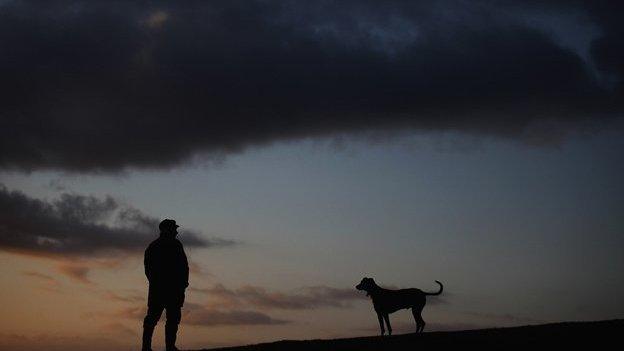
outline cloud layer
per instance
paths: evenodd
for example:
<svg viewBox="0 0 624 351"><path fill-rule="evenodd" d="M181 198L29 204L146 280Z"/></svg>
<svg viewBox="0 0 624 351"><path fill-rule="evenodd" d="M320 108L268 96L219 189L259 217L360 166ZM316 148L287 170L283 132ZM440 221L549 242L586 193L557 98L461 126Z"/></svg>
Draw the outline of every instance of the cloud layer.
<svg viewBox="0 0 624 351"><path fill-rule="evenodd" d="M0 50L0 116L2 129L8 131L0 141L0 169L34 170L55 169L82 172L116 172L128 168L164 169L186 163L199 155L220 156L276 141L375 130L459 131L468 133L527 139L541 143L557 142L569 128L577 128L589 121L595 126L610 118L622 116L622 22L617 17L624 5L614 1L603 7L591 2L554 2L549 4L476 1L409 2L321 1L245 1L162 3L103 2L86 0L53 2L5 1L0 6Z"/></svg>
<svg viewBox="0 0 624 351"><path fill-rule="evenodd" d="M246 286L235 289L228 289L220 283L210 288L189 288L190 292L198 292L209 296L208 302L203 304L186 302L184 308L183 323L192 325L209 326L238 325L277 325L291 323L290 321L273 317L265 312L269 310L310 310L324 307L343 308L351 307L352 302L366 299L363 295L358 293L354 288L337 288L325 286L303 287L289 293L276 291L270 291L262 287L254 286ZM124 308L117 312L114 316L135 319L142 319L145 315L145 307L132 306ZM121 302L130 302L136 305L141 297L134 295L125 296L108 291L105 296L110 300Z"/></svg>
<svg viewBox="0 0 624 351"><path fill-rule="evenodd" d="M251 286L246 286L236 289L230 289L220 284L218 284L211 288L190 288L194 291L204 293L210 295L210 297L219 300L218 305L237 306L244 305L253 306L254 308L269 309L297 310L312 309L322 307L333 307L342 308L351 307L351 302L364 299L363 295L359 294L355 289L347 288L336 288L325 286L303 287L292 293L288 293L269 291L263 287Z"/></svg>
<svg viewBox="0 0 624 351"><path fill-rule="evenodd" d="M143 213L138 209L121 204L112 197L101 198L74 194L63 194L58 200L46 201L32 198L19 191L10 191L0 184L0 250L32 255L55 257L63 259L105 257L113 255L142 253L148 243L157 236L159 220ZM226 246L235 243L225 239L207 239L193 231L182 231L180 235L187 246L196 247ZM86 282L88 268L73 264L68 264L59 268L62 272L76 279Z"/></svg>
<svg viewBox="0 0 624 351"><path fill-rule="evenodd" d="M190 310L183 318L183 323L191 325L210 326L237 325L276 325L289 323L290 321L274 318L264 313L256 311L231 309L225 310L216 309L197 304L187 304L185 308Z"/></svg>
<svg viewBox="0 0 624 351"><path fill-rule="evenodd" d="M205 326L211 327L215 326L234 325L276 325L289 323L290 321L274 318L265 313L251 310L242 310L237 308L221 309L210 307L200 304L188 302L184 304L182 323L190 325ZM146 307L126 307L113 314L114 317L119 317L137 320L142 320L145 316L147 311Z"/></svg>

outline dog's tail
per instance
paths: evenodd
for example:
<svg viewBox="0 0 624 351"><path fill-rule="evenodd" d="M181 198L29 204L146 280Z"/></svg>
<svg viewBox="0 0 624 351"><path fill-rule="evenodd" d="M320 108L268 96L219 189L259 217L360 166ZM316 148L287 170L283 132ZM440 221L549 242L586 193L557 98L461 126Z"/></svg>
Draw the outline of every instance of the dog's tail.
<svg viewBox="0 0 624 351"><path fill-rule="evenodd" d="M443 286L442 283L436 280L435 282L440 286L440 288L438 292L432 293L425 292L425 295L429 295L434 296L439 295L441 294L443 290Z"/></svg>

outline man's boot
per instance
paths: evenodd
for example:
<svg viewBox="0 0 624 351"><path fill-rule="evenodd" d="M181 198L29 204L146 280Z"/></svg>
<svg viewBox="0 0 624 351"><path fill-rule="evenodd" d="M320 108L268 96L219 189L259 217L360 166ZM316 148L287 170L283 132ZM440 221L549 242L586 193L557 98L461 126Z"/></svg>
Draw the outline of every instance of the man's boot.
<svg viewBox="0 0 624 351"><path fill-rule="evenodd" d="M155 326L151 325L148 325L144 324L143 327L142 347L142 351L152 351L151 349L151 345L152 337L154 330Z"/></svg>
<svg viewBox="0 0 624 351"><path fill-rule="evenodd" d="M178 350L175 345L176 339L177 338L178 324L176 324L170 323L172 324L167 323L165 326L165 337L166 351L178 351Z"/></svg>

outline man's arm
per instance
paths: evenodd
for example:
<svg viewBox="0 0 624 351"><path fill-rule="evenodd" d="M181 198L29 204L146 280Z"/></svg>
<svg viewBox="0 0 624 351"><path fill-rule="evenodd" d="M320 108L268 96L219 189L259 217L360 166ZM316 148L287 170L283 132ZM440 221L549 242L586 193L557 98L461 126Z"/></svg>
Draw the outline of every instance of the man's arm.
<svg viewBox="0 0 624 351"><path fill-rule="evenodd" d="M189 271L188 266L188 259L186 258L186 254L184 251L184 246L183 248L181 243L180 246L180 248L182 252L182 256L184 265L184 275L183 273L184 281L184 288L187 288L188 286L188 275Z"/></svg>
<svg viewBox="0 0 624 351"><path fill-rule="evenodd" d="M150 249L151 245L145 250L144 260L144 264L145 274L149 282L150 280L151 282L152 270L152 254Z"/></svg>
<svg viewBox="0 0 624 351"><path fill-rule="evenodd" d="M185 288L189 286L189 269L188 260L186 255L184 251L183 245L180 243L181 261L182 271L182 275L184 286Z"/></svg>

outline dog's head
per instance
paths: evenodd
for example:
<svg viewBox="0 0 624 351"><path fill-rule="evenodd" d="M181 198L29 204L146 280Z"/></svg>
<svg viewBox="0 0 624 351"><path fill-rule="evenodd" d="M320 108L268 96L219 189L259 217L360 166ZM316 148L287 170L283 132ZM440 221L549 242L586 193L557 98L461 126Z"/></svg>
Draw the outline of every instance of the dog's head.
<svg viewBox="0 0 624 351"><path fill-rule="evenodd" d="M358 285L356 285L356 289L358 290L362 290L367 292L367 296L369 296L371 291L377 286L374 280L371 278L364 277Z"/></svg>

